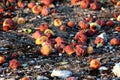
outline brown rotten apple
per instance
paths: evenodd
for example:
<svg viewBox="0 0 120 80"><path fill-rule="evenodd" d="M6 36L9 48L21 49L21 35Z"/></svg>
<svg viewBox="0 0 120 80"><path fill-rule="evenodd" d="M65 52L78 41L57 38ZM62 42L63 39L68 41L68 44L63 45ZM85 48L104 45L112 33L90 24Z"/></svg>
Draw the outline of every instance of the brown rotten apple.
<svg viewBox="0 0 120 80"><path fill-rule="evenodd" d="M51 45L49 44L45 44L47 45L43 45L40 49L41 54L45 56L47 56L54 51L53 50L53 49Z"/></svg>
<svg viewBox="0 0 120 80"><path fill-rule="evenodd" d="M80 3L80 8L85 9L89 7L90 1L91 0L82 0Z"/></svg>
<svg viewBox="0 0 120 80"><path fill-rule="evenodd" d="M46 6L44 6L41 11L41 13L43 16L47 16L50 12L50 9Z"/></svg>
<svg viewBox="0 0 120 80"><path fill-rule="evenodd" d="M3 30L6 29L6 30L10 30L16 28L15 22L11 19L5 19L3 23Z"/></svg>
<svg viewBox="0 0 120 80"><path fill-rule="evenodd" d="M70 21L66 24L70 27L74 27L75 25L76 24L72 21Z"/></svg>
<svg viewBox="0 0 120 80"><path fill-rule="evenodd" d="M106 26L111 27L115 26L114 25L114 22L112 20L108 20L106 23Z"/></svg>
<svg viewBox="0 0 120 80"><path fill-rule="evenodd" d="M110 41L110 44L114 46L119 45L120 45L120 40L116 38L112 38Z"/></svg>
<svg viewBox="0 0 120 80"><path fill-rule="evenodd" d="M20 8L24 8L25 6L25 5L22 1L18 1L17 4L18 7Z"/></svg>
<svg viewBox="0 0 120 80"><path fill-rule="evenodd" d="M104 44L105 44L105 43L104 39L100 38L101 37L96 37L95 41L94 42L96 45L101 44L99 43Z"/></svg>
<svg viewBox="0 0 120 80"><path fill-rule="evenodd" d="M81 29L87 29L89 26L86 21L82 20L84 21L79 21L79 23L78 24Z"/></svg>
<svg viewBox="0 0 120 80"><path fill-rule="evenodd" d="M102 7L101 6L97 1L98 0L94 0L94 2L90 4L90 8L93 10L98 10Z"/></svg>
<svg viewBox="0 0 120 80"><path fill-rule="evenodd" d="M84 56L86 52L85 47L84 49L82 45L76 45L75 50L77 56Z"/></svg>
<svg viewBox="0 0 120 80"><path fill-rule="evenodd" d="M120 26L118 26L114 29L119 32L120 32Z"/></svg>
<svg viewBox="0 0 120 80"><path fill-rule="evenodd" d="M98 69L100 66L100 62L98 60L94 59L93 58L90 62L90 68L94 69Z"/></svg>
<svg viewBox="0 0 120 80"><path fill-rule="evenodd" d="M42 32L44 32L47 28L48 30L49 25L48 27L48 23L44 23L40 24L40 25L37 29L41 31Z"/></svg>
<svg viewBox="0 0 120 80"><path fill-rule="evenodd" d="M41 4L42 3L48 6L49 5L51 4L53 0L41 0Z"/></svg>
<svg viewBox="0 0 120 80"><path fill-rule="evenodd" d="M30 8L31 9L34 5L35 7L35 3L34 2L30 2L29 4L28 2L28 8Z"/></svg>
<svg viewBox="0 0 120 80"><path fill-rule="evenodd" d="M96 23L100 25L102 28L105 24L105 22L101 20L96 20Z"/></svg>
<svg viewBox="0 0 120 80"><path fill-rule="evenodd" d="M38 5L36 5L32 7L32 12L36 14L40 14L42 9L42 7Z"/></svg>
<svg viewBox="0 0 120 80"><path fill-rule="evenodd" d="M66 31L66 27L67 29L66 25L61 25L60 28L61 31Z"/></svg>
<svg viewBox="0 0 120 80"><path fill-rule="evenodd" d="M78 2L80 0L71 0L71 4L74 4Z"/></svg>
<svg viewBox="0 0 120 80"><path fill-rule="evenodd" d="M12 59L9 63L9 67L12 69L17 69L20 65L17 59Z"/></svg>
<svg viewBox="0 0 120 80"><path fill-rule="evenodd" d="M0 64L2 64L6 61L4 56L0 56Z"/></svg>
<svg viewBox="0 0 120 80"><path fill-rule="evenodd" d="M74 53L74 49L71 45L67 45L67 47L66 45L64 49L67 54L70 55L73 53Z"/></svg>

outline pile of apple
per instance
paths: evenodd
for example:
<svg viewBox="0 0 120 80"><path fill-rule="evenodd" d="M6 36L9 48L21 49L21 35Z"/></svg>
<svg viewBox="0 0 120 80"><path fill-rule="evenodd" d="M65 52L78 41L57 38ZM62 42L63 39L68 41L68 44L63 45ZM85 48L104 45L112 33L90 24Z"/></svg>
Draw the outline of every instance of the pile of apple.
<svg viewBox="0 0 120 80"><path fill-rule="evenodd" d="M58 18L53 21L53 26L58 28L59 30L64 31L68 31L66 30L69 26L69 28L73 28L76 26L78 26L80 30L74 35L73 39L74 40L69 43L59 36L55 37L55 34L53 30L49 28L49 24L48 23L44 23L40 24L32 35L32 38L34 38L36 46L37 45L38 45L40 50L39 49L41 55L47 56L51 55L51 54L56 52L58 53L70 55L75 54L78 56L83 56L86 54L90 54L94 53L94 47L90 45L87 44L90 44L86 41L88 41L88 37L92 37L96 34L99 34L100 29L101 29L104 27L108 27L113 28L117 31L120 32L120 26L115 26L115 25L114 21L110 20L105 21L103 20L96 20L94 23L92 17L86 17L86 19L82 20L79 21L78 24L75 24L78 22L75 22L71 20L64 24L62 20ZM28 8L35 14L41 15L43 16L47 16L51 13L55 13L56 11L54 7L54 9L50 9L50 5L53 4L51 3L58 0L41 0L42 6L33 2L28 3L27 5L22 1L21 0L17 2L17 7L23 9L27 7ZM16 9L12 6L11 6L8 8L9 10L7 15L4 15L5 9L5 7L0 8L0 19L4 18L4 20L2 23L2 30L7 32L7 31L16 29L18 24L23 24L25 23L25 19L20 17L15 21L12 20L13 16L12 16L11 12L15 10ZM101 8L101 4L95 0L94 1L88 0L71 0L71 4L75 4L79 2L80 4L80 8L84 9L91 8L91 10L100 10ZM17 55L16 54L12 54L13 58L9 63L9 67L12 69L17 69L20 65L19 61L16 58ZM101 44L104 45L106 44L106 40L105 39L100 37L96 37L94 41L93 41L96 46ZM118 38L114 37L110 40L109 41L112 46L119 46L120 44L120 39ZM98 69L100 65L99 61L98 61L94 59L90 63L90 67L94 69ZM1 57L0 55L0 64L2 64L6 62L6 59L3 54ZM117 13L113 13L115 14L113 15L116 20L116 21L120 22L120 15L117 14ZM116 6L120 6L120 1L116 2L116 0L111 0ZM16 2L16 0L7 0L7 4L11 4ZM6 2L3 0L3 3L6 7ZM24 79L24 78L20 80L30 80L28 79Z"/></svg>

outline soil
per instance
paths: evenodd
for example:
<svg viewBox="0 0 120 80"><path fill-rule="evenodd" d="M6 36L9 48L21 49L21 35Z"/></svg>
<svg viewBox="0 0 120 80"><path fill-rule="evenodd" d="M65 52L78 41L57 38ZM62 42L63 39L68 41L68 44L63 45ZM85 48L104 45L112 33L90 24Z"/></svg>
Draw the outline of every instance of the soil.
<svg viewBox="0 0 120 80"><path fill-rule="evenodd" d="M73 6L72 4L71 6L69 1L65 1L61 2L57 2L54 4L57 11L57 13L55 14L50 14L47 16L37 15L32 13L31 10L26 7L23 9L17 8L12 12L14 16L12 19L15 21L19 15L19 17L24 17L27 23L23 24L19 24L15 30L11 30L6 32L2 30L0 32L0 54L5 56L6 60L6 62L5 63L0 65L0 80L18 80L23 77L27 76L32 80L37 80L38 75L39 76L45 76L51 80L65 80L56 77L52 77L50 76L52 72L54 69L63 70L69 70L73 72L72 76L77 78L79 80L119 80L119 78L113 74L112 69L115 64L120 62L120 45L118 46L111 46L110 47L109 42L111 38L115 37L120 39L120 32L117 32L115 29L116 26L120 26L120 22L113 18L113 13L116 12L120 15L120 10L114 6L114 4L109 1L105 3L101 3L105 9L105 12L104 10L92 11L90 8L86 9L82 9L77 5ZM95 38L98 34L95 34L92 38L88 36L88 44L86 45L93 45L95 53L90 55L86 54L85 56L76 56L75 54L68 56L67 54L63 54L56 52L53 53L48 56L44 56L40 54L40 49L39 51L40 46L35 44L35 40L31 37L35 30L41 23L46 22L49 24L49 28L52 29L55 34L55 37L59 36L61 37L69 43L73 38L74 37L70 35L74 35L80 30L81 30L78 26L78 22L81 20L85 19L88 15L92 16L94 21L98 19L106 21L112 19L113 19L115 23L114 27L109 27L105 26L99 31L100 33L105 32L107 35L108 41L104 46L100 48L96 48L93 42ZM68 27L66 31L60 31L59 28L54 26L53 23L54 19L57 19L55 18L60 18L63 22L65 24L70 20L74 21L76 25L72 28ZM89 67L91 58L92 59L98 59L100 62L100 67L104 66L108 68L108 70L102 71L98 70L94 70ZM12 58L13 60L12 55L13 53L17 53L18 55L17 59L20 63L21 64L19 68L15 70L9 68L9 62ZM31 29L32 31L31 33L27 33L21 30L24 28ZM2 21L6 18L2 18L0 21ZM89 40L91 39L92 41Z"/></svg>

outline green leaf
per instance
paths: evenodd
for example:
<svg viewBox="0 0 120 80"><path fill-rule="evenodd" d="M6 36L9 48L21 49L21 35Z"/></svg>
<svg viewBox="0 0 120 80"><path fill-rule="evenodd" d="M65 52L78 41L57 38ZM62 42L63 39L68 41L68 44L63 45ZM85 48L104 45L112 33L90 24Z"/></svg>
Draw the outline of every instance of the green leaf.
<svg viewBox="0 0 120 80"><path fill-rule="evenodd" d="M103 46L102 42L101 44L100 42L99 45L98 43L96 47L99 48Z"/></svg>
<svg viewBox="0 0 120 80"><path fill-rule="evenodd" d="M32 31L31 29L27 28L23 28L22 30L26 33L30 34Z"/></svg>
<svg viewBox="0 0 120 80"><path fill-rule="evenodd" d="M68 62L66 61L64 61L59 64L64 65L68 64Z"/></svg>
<svg viewBox="0 0 120 80"><path fill-rule="evenodd" d="M27 64L22 64L23 67L27 67L29 65Z"/></svg>

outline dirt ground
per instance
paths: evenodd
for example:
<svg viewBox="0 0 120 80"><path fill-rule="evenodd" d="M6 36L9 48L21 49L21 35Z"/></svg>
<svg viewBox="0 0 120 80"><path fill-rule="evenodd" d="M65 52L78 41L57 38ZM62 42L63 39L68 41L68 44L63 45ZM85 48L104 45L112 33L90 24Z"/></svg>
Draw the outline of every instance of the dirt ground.
<svg viewBox="0 0 120 80"><path fill-rule="evenodd" d="M74 5L70 5L70 2L66 0L62 2L58 2L54 3L57 13L55 14L49 14L48 16L44 16L35 14L32 13L31 9L30 9L26 7L24 9L16 8L15 9L12 13L13 15L12 19L15 21L19 15L19 17L24 17L26 21L25 24L19 24L16 29L7 31L0 30L0 55L4 55L6 59L6 61L4 64L0 64L0 80L18 80L23 77L26 76L30 78L30 80L39 80L37 76L43 76L48 78L48 80L66 80L55 77L50 76L52 72L54 69L63 70L67 70L72 71L72 75L70 76L76 77L77 80L119 80L119 78L114 75L112 71L112 69L115 64L120 62L120 45L118 46L111 46L110 47L109 42L111 38L115 37L120 39L120 32L117 32L115 29L116 26L120 26L120 22L119 22L114 18L113 17L114 12L118 13L119 16L120 14L120 9L116 8L114 4L110 2L102 3L102 7L106 8L105 9L105 10L100 9L102 10L92 11L90 8L86 9L81 9L78 5L72 6ZM113 27L108 27L104 26L104 27L100 29L99 33L94 35L94 36L88 38L87 46L91 44L94 48L94 53L90 55L86 54L83 56L78 56L74 53L73 55L62 54L57 52L57 51L52 53L48 56L44 56L40 53L40 49L41 45L36 45L35 43L35 39L31 38L32 34L36 31L35 27L36 29L41 23L46 22L49 24L49 28L55 33L54 39L55 38L59 36L61 37L69 43L73 40L75 34L80 30L81 30L78 26L78 22L81 20L85 19L89 14L93 18L93 22L97 20L98 19L106 21L109 20L113 20L115 24ZM75 26L73 28L67 27L66 31L62 31L57 27L54 26L53 22L55 18L60 18L66 26L66 23L70 20L74 21L75 22ZM105 32L107 36L108 41L106 43L103 47L97 48L93 42L97 35L98 36L101 32ZM109 69L107 70L102 70L104 71L98 70L93 70L89 67L91 58L92 59L98 59L100 62L100 67L104 66L105 67ZM15 59L19 60L20 66L17 70L10 69L9 65L9 61L13 59L12 54L15 53L19 56ZM33 31L30 33L26 33L28 32L23 31L23 29L30 29ZM1 22L6 18L1 18L0 20ZM28 3L27 1L23 3ZM7 9L5 13L8 11ZM2 23L0 26L2 27Z"/></svg>

